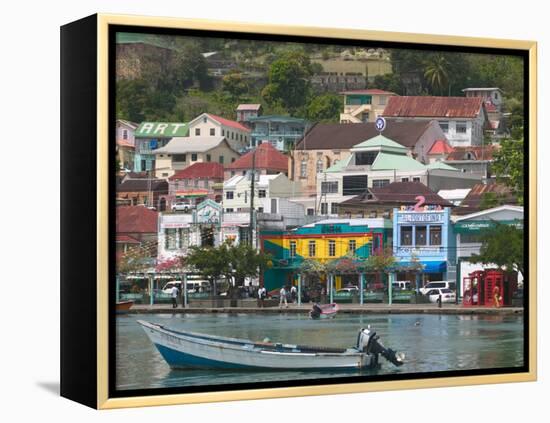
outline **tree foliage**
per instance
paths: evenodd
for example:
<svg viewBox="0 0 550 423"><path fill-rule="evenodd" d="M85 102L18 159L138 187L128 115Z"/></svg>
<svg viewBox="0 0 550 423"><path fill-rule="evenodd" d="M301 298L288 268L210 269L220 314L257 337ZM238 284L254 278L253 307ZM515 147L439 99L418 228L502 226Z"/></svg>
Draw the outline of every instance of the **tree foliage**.
<svg viewBox="0 0 550 423"><path fill-rule="evenodd" d="M520 204L523 204L524 190L524 146L523 137L518 140L502 140L501 147L498 151L494 153L494 160L492 164L492 169L496 176L498 181L507 185L517 197Z"/></svg>
<svg viewBox="0 0 550 423"><path fill-rule="evenodd" d="M228 281L234 279L237 285L241 285L246 277L253 277L258 276L259 272L263 269L270 266L270 255L258 251L249 245L243 244L236 245L232 243L226 242L217 247L201 247L193 246L185 259L185 264L200 273L212 283L214 296L217 291L216 286L218 280L224 278Z"/></svg>
<svg viewBox="0 0 550 423"><path fill-rule="evenodd" d="M499 267L508 271L517 271L524 274L524 232L522 227L523 222L518 220L518 225L511 225L496 223L493 228L483 231L481 238L482 245L480 249L480 254L472 255L469 260L474 263L495 264Z"/></svg>
<svg viewBox="0 0 550 423"><path fill-rule="evenodd" d="M290 114L295 114L299 109L303 109L308 102L311 91L310 78L313 74L311 63L308 56L300 51L295 52L288 52L271 64L268 75L269 82L262 91L262 96L267 103L281 105L288 110Z"/></svg>
<svg viewBox="0 0 550 423"><path fill-rule="evenodd" d="M323 95L314 97L307 107L307 116L310 120L319 122L334 123L339 122L339 118L342 107L342 101L337 95L331 94L325 94Z"/></svg>

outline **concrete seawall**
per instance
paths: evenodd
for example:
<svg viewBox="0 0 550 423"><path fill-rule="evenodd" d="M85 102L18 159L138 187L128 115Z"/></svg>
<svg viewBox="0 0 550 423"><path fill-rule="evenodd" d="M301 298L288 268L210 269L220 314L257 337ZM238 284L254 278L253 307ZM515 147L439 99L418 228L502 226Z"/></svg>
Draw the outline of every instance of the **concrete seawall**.
<svg viewBox="0 0 550 423"><path fill-rule="evenodd" d="M525 310L521 307L505 307L499 308L477 307L464 307L460 305L445 305L441 308L431 304L415 305L393 305L391 306L378 304L361 306L360 305L340 305L340 314L440 314L463 315L522 315ZM261 308L255 307L232 307L202 308L192 307L184 308L180 306L173 308L169 305L135 305L130 309L128 313L133 314L173 314L190 313L194 314L209 313L248 314L256 313L269 314L279 314L283 313L296 314L307 314L311 308L311 305L302 305L300 306L292 304L288 308L268 307Z"/></svg>

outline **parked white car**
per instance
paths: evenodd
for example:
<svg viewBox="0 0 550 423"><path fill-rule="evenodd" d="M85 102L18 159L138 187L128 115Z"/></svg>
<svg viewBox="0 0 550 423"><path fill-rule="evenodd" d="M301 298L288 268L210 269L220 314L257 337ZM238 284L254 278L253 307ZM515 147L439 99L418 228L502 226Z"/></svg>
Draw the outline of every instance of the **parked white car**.
<svg viewBox="0 0 550 423"><path fill-rule="evenodd" d="M433 289L445 289L456 290L456 284L455 282L447 281L434 281L428 283L423 287L419 289L419 291L422 295L426 295L429 290Z"/></svg>
<svg viewBox="0 0 550 423"><path fill-rule="evenodd" d="M194 205L188 202L176 202L178 203L174 203L171 208L172 211L182 211L187 212L195 207L194 206Z"/></svg>
<svg viewBox="0 0 550 423"><path fill-rule="evenodd" d="M437 303L439 296L441 296L442 303L456 303L456 294L452 290L444 288L436 288L432 289L425 294L429 299L430 303Z"/></svg>

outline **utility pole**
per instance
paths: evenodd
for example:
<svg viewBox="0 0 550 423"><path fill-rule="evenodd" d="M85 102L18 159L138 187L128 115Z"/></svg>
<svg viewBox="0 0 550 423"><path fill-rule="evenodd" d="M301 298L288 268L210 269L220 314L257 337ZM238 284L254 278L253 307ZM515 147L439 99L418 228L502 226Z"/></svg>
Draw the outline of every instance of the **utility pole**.
<svg viewBox="0 0 550 423"><path fill-rule="evenodd" d="M249 237L248 241L250 246L253 247L253 243L254 221L254 202L255 180L255 160L256 148L253 152L252 159L251 183L250 204L250 208L249 231Z"/></svg>

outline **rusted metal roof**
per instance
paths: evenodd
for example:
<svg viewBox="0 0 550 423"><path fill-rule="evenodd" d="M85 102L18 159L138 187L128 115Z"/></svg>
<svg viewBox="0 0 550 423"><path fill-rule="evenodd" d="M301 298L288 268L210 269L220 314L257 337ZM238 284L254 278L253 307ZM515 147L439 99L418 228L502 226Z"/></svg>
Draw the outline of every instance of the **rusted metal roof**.
<svg viewBox="0 0 550 423"><path fill-rule="evenodd" d="M393 96L388 99L388 103L384 111L383 116L388 117L414 117L437 118L476 118L481 111L483 103L483 99L479 97L448 97L426 96Z"/></svg>
<svg viewBox="0 0 550 423"><path fill-rule="evenodd" d="M345 206L360 207L369 205L386 204L402 205L405 204L414 204L418 202L417 197L422 195L425 199L425 205L438 205L444 207L454 207L454 205L431 190L425 185L419 182L393 182L383 187L375 188L369 188L367 193L355 197L340 203L341 206Z"/></svg>

